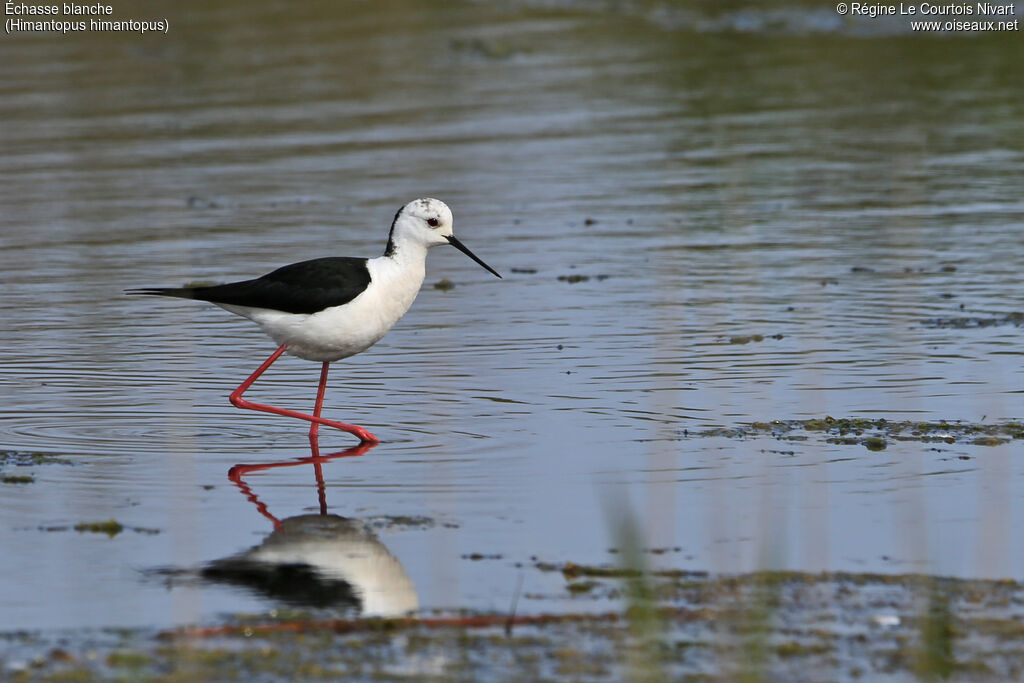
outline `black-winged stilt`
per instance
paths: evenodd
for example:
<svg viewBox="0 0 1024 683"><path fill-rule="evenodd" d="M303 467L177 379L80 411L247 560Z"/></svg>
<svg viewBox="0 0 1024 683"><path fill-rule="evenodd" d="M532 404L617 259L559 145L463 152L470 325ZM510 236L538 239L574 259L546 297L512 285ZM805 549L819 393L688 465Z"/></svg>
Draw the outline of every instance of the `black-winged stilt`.
<svg viewBox="0 0 1024 683"><path fill-rule="evenodd" d="M330 363L360 353L379 341L410 307L420 289L425 276L425 258L429 248L447 243L457 248L500 279L501 276L454 237L452 212L443 201L422 197L403 206L394 217L384 255L376 258L324 257L285 266L259 278L214 286L132 289L127 293L169 296L207 301L256 322L280 347L229 396L235 406L311 421L310 439L315 441L321 424L347 431L365 442L378 442L377 438L364 428L320 417ZM285 352L304 359L323 363L313 415L243 400L243 393Z"/></svg>

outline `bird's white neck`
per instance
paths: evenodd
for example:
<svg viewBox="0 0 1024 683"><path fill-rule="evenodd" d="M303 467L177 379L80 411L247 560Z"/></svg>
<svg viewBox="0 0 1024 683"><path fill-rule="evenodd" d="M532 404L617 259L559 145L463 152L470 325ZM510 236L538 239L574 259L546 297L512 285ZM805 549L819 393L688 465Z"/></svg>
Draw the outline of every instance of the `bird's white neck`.
<svg viewBox="0 0 1024 683"><path fill-rule="evenodd" d="M372 316L380 320L381 336L406 312L413 302L424 281L426 256L428 248L420 241L393 234L385 254L367 262L374 287L368 293L368 300L364 303L373 311Z"/></svg>
<svg viewBox="0 0 1024 683"><path fill-rule="evenodd" d="M419 266L419 268L424 268L428 247L420 241L403 236L399 234L393 234L389 240L384 256L403 268Z"/></svg>

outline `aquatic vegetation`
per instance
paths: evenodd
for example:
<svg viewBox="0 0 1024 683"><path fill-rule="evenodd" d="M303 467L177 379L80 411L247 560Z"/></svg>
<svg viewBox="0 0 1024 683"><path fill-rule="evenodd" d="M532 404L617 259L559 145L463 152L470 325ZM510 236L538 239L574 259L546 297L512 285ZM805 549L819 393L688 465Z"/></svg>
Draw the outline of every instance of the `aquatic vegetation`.
<svg viewBox="0 0 1024 683"><path fill-rule="evenodd" d="M983 423L959 421L890 421L883 418L837 418L827 417L801 420L774 420L767 422L754 422L731 428L713 428L695 432L685 431L685 437L722 437L742 439L768 436L785 441L803 441L812 436L821 436L828 444L861 445L872 451L884 450L890 441L914 441L924 443L942 442L950 444L958 442L982 446L994 446L1024 438L1024 424L1014 421Z"/></svg>
<svg viewBox="0 0 1024 683"><path fill-rule="evenodd" d="M624 608L595 613L510 615L498 613L434 612L415 619L332 619L315 610L281 609L265 614L234 616L214 625L155 633L152 629L110 629L102 639L94 633L0 633L0 644L18 655L4 659L4 674L13 680L165 679L172 680L382 679L479 680L578 678L584 680L831 680L891 678L929 680L963 677L973 680L1018 680L1024 671L1024 584L1008 580L966 580L917 574L897 575L837 572L763 571L737 575L699 575L677 568L653 572L625 562L615 567L565 563L537 563L567 576L566 592L592 598L626 588ZM625 557L636 559L647 553L619 539ZM516 624L512 634L504 628L511 617Z"/></svg>
<svg viewBox="0 0 1024 683"><path fill-rule="evenodd" d="M74 530L80 533L103 533L112 538L120 533L124 530L124 526L112 518L106 521L96 522L80 522L74 526Z"/></svg>
<svg viewBox="0 0 1024 683"><path fill-rule="evenodd" d="M923 326L932 328L967 329L975 329L999 326L1011 325L1015 327L1024 327L1024 312L1018 311L995 317L984 317L972 316L941 318L930 318L922 321Z"/></svg>
<svg viewBox="0 0 1024 683"><path fill-rule="evenodd" d="M433 288L443 291L448 291L455 288L455 283L450 280L446 278L442 278L442 279L434 283Z"/></svg>
<svg viewBox="0 0 1024 683"><path fill-rule="evenodd" d="M741 344L739 345L747 344L751 342L760 342L764 339L763 335L757 334L746 336L733 336L729 338L729 343L732 344Z"/></svg>
<svg viewBox="0 0 1024 683"><path fill-rule="evenodd" d="M16 485L23 485L35 483L35 476L31 474L13 474L3 472L8 467L28 467L54 464L71 465L71 461L61 457L39 452L9 451L0 451L0 483Z"/></svg>
<svg viewBox="0 0 1024 683"><path fill-rule="evenodd" d="M63 457L41 452L11 451L0 451L0 469L9 466L28 466L58 464L65 465L71 465L72 461Z"/></svg>
<svg viewBox="0 0 1024 683"><path fill-rule="evenodd" d="M119 534L123 531L128 530L139 534L154 535L161 533L160 529L135 526L136 527L126 527L113 518L109 520L97 522L80 522L71 527L64 525L41 526L38 530L46 532L66 532L73 528L76 532L83 533L93 533L106 534L111 538Z"/></svg>

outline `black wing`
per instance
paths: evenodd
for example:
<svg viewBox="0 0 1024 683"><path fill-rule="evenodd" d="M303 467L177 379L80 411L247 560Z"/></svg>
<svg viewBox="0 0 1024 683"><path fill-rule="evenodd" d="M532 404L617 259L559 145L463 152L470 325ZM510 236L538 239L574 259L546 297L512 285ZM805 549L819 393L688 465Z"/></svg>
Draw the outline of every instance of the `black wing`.
<svg viewBox="0 0 1024 683"><path fill-rule="evenodd" d="M128 290L130 294L162 295L201 300L215 303L268 309L297 314L311 314L332 307L348 303L366 289L371 281L366 259L347 257L327 257L287 265L259 278L221 285L177 288L151 288Z"/></svg>

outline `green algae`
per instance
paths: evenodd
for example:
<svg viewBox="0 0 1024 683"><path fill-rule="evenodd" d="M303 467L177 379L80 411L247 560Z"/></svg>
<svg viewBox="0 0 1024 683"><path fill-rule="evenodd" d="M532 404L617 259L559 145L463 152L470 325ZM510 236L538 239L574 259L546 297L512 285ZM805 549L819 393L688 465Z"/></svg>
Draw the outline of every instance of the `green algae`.
<svg viewBox="0 0 1024 683"><path fill-rule="evenodd" d="M568 583L566 587L571 594L589 593L590 592L599 585L596 581L578 581L576 582Z"/></svg>
<svg viewBox="0 0 1024 683"><path fill-rule="evenodd" d="M125 527L115 520L112 519L104 522L81 522L71 527L63 525L40 526L38 529L45 532L65 532L73 529L80 533L101 533L106 534L112 538L126 529L139 534L154 535L161 533L161 529L144 527Z"/></svg>
<svg viewBox="0 0 1024 683"><path fill-rule="evenodd" d="M887 442L884 438L877 436L873 436L865 439L863 443L868 450L877 451L885 450L887 446Z"/></svg>
<svg viewBox="0 0 1024 683"><path fill-rule="evenodd" d="M72 461L66 458L48 453L19 451L0 451L0 468L7 466L33 466L57 464L64 465L72 465Z"/></svg>
<svg viewBox="0 0 1024 683"><path fill-rule="evenodd" d="M8 467L30 467L52 465L72 465L71 461L65 458L41 452L9 451L0 451L0 484L27 485L35 482L35 476L31 474L13 474L3 472Z"/></svg>
<svg viewBox="0 0 1024 683"><path fill-rule="evenodd" d="M974 445L993 446L1001 445L1009 442L1010 438L1003 438L995 436L981 436L973 439L970 443Z"/></svg>
<svg viewBox="0 0 1024 683"><path fill-rule="evenodd" d="M105 534L112 538L124 530L124 526L112 518L106 521L94 522L80 522L74 526L74 530L80 533L96 533Z"/></svg>
<svg viewBox="0 0 1024 683"><path fill-rule="evenodd" d="M832 651L833 647L828 643L821 643L807 644L796 641L788 641L775 646L775 652L778 657L805 657L809 655L827 654Z"/></svg>
<svg viewBox="0 0 1024 683"><path fill-rule="evenodd" d="M130 668L134 669L144 667L151 663L151 657L147 654L135 652L115 651L108 654L106 660L107 665L114 668Z"/></svg>
<svg viewBox="0 0 1024 683"><path fill-rule="evenodd" d="M579 577L628 578L634 578L640 575L640 570L630 567L608 567L581 565L569 562L561 566L560 570L567 580L569 580Z"/></svg>

